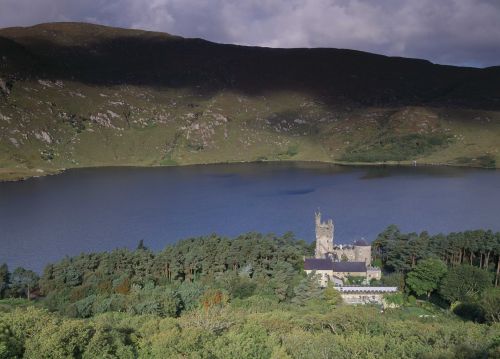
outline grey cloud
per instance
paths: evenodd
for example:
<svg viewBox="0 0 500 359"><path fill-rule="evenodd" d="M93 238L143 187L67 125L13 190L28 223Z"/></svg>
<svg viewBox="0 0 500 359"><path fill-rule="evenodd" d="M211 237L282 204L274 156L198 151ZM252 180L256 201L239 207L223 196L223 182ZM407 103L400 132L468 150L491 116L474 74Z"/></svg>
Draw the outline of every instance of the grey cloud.
<svg viewBox="0 0 500 359"><path fill-rule="evenodd" d="M0 27L23 26L52 21L85 21L114 26L139 28L166 32L188 37L198 37L217 42L276 47L326 47L349 48L397 56L425 58L438 63L478 66L500 65L500 1L496 0L281 0L64 0L0 0Z"/></svg>

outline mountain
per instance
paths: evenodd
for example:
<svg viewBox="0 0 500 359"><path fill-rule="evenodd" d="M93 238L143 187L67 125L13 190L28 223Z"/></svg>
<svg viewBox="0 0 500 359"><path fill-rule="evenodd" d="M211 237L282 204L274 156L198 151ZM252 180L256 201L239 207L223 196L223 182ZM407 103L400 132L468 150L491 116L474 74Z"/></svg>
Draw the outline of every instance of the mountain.
<svg viewBox="0 0 500 359"><path fill-rule="evenodd" d="M390 57L345 49L277 49L218 44L199 39L188 39L163 33L124 29L81 23L51 23L34 26L0 29L0 179L15 179L59 171L63 168L118 165L148 166L243 161L280 160L323 161L349 163L429 163L489 167L497 167L500 160L500 66L482 69L437 65L425 60Z"/></svg>

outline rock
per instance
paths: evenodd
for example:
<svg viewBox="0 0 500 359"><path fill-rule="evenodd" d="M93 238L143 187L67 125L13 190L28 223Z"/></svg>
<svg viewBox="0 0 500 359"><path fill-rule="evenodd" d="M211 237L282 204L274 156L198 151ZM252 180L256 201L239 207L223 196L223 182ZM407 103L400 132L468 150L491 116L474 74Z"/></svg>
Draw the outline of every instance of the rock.
<svg viewBox="0 0 500 359"><path fill-rule="evenodd" d="M43 141L50 144L51 142L52 144L52 140L50 136L47 132L43 131L42 131L39 133L35 132L34 134L36 139Z"/></svg>
<svg viewBox="0 0 500 359"><path fill-rule="evenodd" d="M112 118L119 118L120 116L116 113L110 110L107 110L107 112L111 117Z"/></svg>
<svg viewBox="0 0 500 359"><path fill-rule="evenodd" d="M47 132L43 131L41 131L41 136L42 140L50 144L51 142L52 144L52 140L50 136Z"/></svg>
<svg viewBox="0 0 500 359"><path fill-rule="evenodd" d="M98 113L95 115L91 115L90 118L91 120L100 125L103 127L111 128L115 128L115 126L113 126L110 119L107 114L103 113Z"/></svg>
<svg viewBox="0 0 500 359"><path fill-rule="evenodd" d="M1 93L5 95L9 95L10 93L10 91L9 86L8 86L6 81L1 78L0 79L0 93Z"/></svg>
<svg viewBox="0 0 500 359"><path fill-rule="evenodd" d="M69 96L76 97L86 98L87 97L83 94L79 92L70 91L69 93L71 95Z"/></svg>
<svg viewBox="0 0 500 359"><path fill-rule="evenodd" d="M19 147L19 143L18 142L16 139L11 137L10 139L9 137L9 141L17 148Z"/></svg>
<svg viewBox="0 0 500 359"><path fill-rule="evenodd" d="M10 119L12 119L8 116L4 115L0 113L0 120L4 121L10 124Z"/></svg>
<svg viewBox="0 0 500 359"><path fill-rule="evenodd" d="M39 78L38 83L41 85L45 87L47 87L52 88L53 86L52 82L48 80L44 80L40 79Z"/></svg>

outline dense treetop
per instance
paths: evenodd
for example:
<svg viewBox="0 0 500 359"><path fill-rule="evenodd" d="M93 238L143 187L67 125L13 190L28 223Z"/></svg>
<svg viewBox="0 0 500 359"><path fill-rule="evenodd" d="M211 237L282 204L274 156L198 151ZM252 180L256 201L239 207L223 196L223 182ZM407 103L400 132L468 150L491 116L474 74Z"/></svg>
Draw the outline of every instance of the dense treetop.
<svg viewBox="0 0 500 359"><path fill-rule="evenodd" d="M31 271L21 268L10 272L6 265L0 266L0 294L8 299L0 300L0 358L249 358L376 358L491 358L500 356L500 293L495 285L498 257L497 234L487 231L476 231L433 236L426 234L404 234L392 225L373 242L375 262L383 266L384 273L381 284L401 286L402 292L386 297L387 302L397 304L399 308L382 310L372 306L355 307L343 305L339 292L332 287L320 288L315 274L305 275L302 266L304 256L312 255L313 246L295 239L292 234L278 236L250 233L231 239L214 235L183 240L156 253L149 250L142 241L135 250L119 249L110 252L83 254L48 265L40 279ZM32 301L13 298L32 296ZM473 248L472 237L477 241Z"/></svg>

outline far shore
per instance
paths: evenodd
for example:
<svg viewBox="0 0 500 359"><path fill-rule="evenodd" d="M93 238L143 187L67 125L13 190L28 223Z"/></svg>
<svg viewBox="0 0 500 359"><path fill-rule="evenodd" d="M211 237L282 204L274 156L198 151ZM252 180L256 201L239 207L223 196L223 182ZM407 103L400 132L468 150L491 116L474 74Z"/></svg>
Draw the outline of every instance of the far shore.
<svg viewBox="0 0 500 359"><path fill-rule="evenodd" d="M291 160L261 161L226 161L199 163L182 163L174 165L144 164L107 164L92 166L84 166L65 168L52 168L48 169L44 168L0 168L0 182L13 182L27 180L27 179L60 174L70 169L100 168L119 167L153 168L164 167L178 167L193 166L227 164L258 163L286 163L294 162L299 163L322 164L326 164L350 167L383 167L387 166L402 167L455 167L499 170L499 167L491 168L451 163L439 163L420 161L398 161L376 162L355 162L333 161L297 160Z"/></svg>

